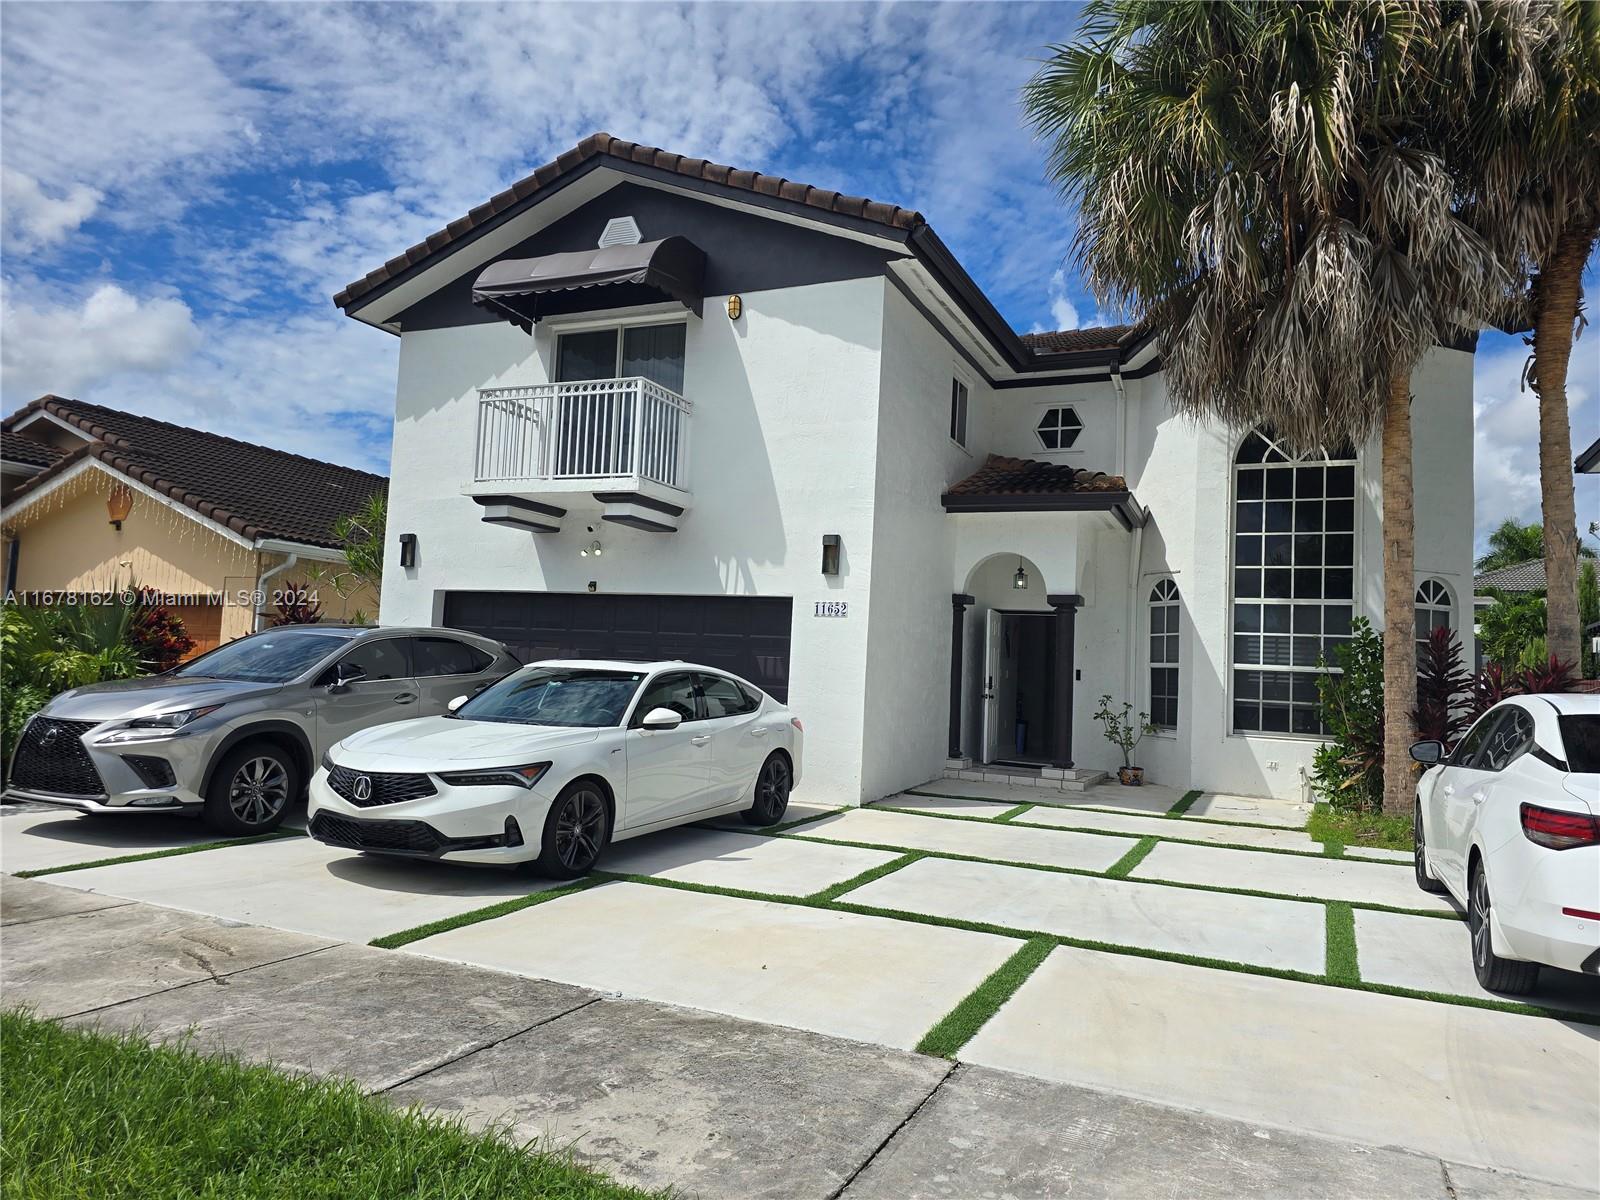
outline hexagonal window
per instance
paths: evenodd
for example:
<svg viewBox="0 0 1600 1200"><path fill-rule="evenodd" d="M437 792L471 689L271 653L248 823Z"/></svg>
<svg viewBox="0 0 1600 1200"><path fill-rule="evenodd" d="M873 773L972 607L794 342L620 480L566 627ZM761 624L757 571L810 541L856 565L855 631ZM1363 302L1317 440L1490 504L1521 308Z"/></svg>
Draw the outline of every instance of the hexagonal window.
<svg viewBox="0 0 1600 1200"><path fill-rule="evenodd" d="M1036 435L1045 450L1063 450L1072 447L1082 431L1082 422L1072 407L1053 407L1044 411L1036 427Z"/></svg>

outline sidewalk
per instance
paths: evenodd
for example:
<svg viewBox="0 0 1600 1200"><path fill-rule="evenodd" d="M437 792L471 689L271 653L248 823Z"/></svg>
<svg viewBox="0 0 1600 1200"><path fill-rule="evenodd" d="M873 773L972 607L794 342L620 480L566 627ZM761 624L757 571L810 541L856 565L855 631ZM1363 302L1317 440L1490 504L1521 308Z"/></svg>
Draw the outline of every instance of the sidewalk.
<svg viewBox="0 0 1600 1200"><path fill-rule="evenodd" d="M703 1197L859 1198L1033 1196L1455 1197L1583 1197L1586 1193L1405 1152L1304 1135L978 1066L656 1003L609 998L592 991L429 958L217 919L15 877L0 877L0 1000L75 1024L140 1029L155 1041L193 1032L197 1044L300 1070L348 1076L399 1104L419 1104L481 1124L509 1121L518 1137L560 1146L621 1181Z"/></svg>

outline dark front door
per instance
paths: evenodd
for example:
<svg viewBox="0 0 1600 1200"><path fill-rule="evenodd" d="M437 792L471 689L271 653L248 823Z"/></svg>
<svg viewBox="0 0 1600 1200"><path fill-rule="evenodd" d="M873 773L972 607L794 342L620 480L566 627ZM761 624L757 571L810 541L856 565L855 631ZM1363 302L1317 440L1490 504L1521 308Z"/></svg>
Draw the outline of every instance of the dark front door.
<svg viewBox="0 0 1600 1200"><path fill-rule="evenodd" d="M778 699L787 701L792 603L789 598L712 596L596 595L584 593L448 592L443 615L446 626L502 640L523 662L552 658L676 659L717 668L748 679Z"/></svg>

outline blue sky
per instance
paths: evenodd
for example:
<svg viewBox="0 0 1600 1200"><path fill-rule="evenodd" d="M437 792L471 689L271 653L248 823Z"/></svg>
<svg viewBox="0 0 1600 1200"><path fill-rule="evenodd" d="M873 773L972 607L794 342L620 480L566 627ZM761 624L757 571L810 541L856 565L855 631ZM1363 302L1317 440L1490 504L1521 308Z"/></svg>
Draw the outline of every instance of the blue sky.
<svg viewBox="0 0 1600 1200"><path fill-rule="evenodd" d="M86 5L10 1L0 28L0 161L4 256L0 263L0 397L7 412L48 390L377 470L386 468L397 341L338 315L331 294L595 130L920 209L1018 330L1072 327L1106 320L1063 261L1073 224L1041 174L1041 153L1020 121L1016 93L1050 43L1071 39L1077 13L1073 4L846 5L727 4ZM1526 351L1516 339L1485 336L1475 372L1479 535L1503 515L1538 517L1535 406L1517 386ZM1600 433L1600 333L1581 341L1572 376L1573 439L1580 448ZM1580 521L1600 517L1600 479L1580 486Z"/></svg>

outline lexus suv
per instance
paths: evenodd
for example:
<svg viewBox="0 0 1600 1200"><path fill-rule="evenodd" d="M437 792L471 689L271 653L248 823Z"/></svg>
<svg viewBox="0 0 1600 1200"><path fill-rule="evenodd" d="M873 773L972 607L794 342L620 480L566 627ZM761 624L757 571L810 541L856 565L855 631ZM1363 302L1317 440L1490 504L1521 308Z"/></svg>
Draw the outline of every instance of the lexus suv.
<svg viewBox="0 0 1600 1200"><path fill-rule="evenodd" d="M353 732L405 718L444 715L452 698L480 690L519 667L502 644L458 631L422 628L372 628L316 624L274 628L227 643L162 675L74 688L55 697L25 725L10 766L5 796L56 805L91 814L130 812L197 812L220 834L239 836L268 832L280 824L291 802L302 795L324 750Z"/></svg>

